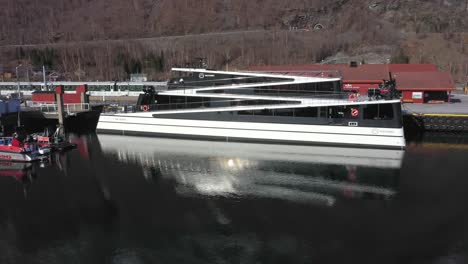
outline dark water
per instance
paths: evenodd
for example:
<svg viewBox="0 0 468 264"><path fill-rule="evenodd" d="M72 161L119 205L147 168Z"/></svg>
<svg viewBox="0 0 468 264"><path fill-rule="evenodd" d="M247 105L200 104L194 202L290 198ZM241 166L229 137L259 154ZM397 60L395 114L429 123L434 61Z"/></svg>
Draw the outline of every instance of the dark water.
<svg viewBox="0 0 468 264"><path fill-rule="evenodd" d="M282 146L106 136L87 136L73 139L80 147L64 155L54 156L48 166L19 167L15 164L0 163L0 263L289 263L468 263L468 150L463 139L447 141L430 138L433 143L411 144L406 151L382 151L351 149Z"/></svg>

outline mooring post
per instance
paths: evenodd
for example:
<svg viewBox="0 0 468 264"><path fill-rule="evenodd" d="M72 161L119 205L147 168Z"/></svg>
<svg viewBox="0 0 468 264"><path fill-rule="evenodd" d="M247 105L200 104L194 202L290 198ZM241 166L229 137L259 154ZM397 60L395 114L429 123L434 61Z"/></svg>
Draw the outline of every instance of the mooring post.
<svg viewBox="0 0 468 264"><path fill-rule="evenodd" d="M55 90L56 98L57 110L58 118L58 122L60 127L64 127L64 117L65 113L64 108L64 99L63 101L64 87L62 86L57 86Z"/></svg>
<svg viewBox="0 0 468 264"><path fill-rule="evenodd" d="M83 110L87 110L83 107L85 104L89 104L89 95L87 94L88 90L88 86L85 84L86 85L81 85L76 88L76 92L80 94L80 101L82 105L82 111Z"/></svg>

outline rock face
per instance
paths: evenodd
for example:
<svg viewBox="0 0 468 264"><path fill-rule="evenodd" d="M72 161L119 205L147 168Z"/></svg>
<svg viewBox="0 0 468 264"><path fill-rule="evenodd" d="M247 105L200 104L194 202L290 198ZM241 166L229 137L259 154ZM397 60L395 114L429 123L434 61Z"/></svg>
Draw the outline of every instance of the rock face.
<svg viewBox="0 0 468 264"><path fill-rule="evenodd" d="M74 72L85 72L79 77L96 79L127 78L128 72L143 71L153 75L168 70L169 65L181 65L203 56L212 67L241 67L253 64L309 63L321 61L340 52L352 58L366 55L368 47L385 45L391 47L371 58L381 56L386 59L392 55L405 53L411 62L434 63L458 76L468 75L466 39L464 32L468 29L468 0L297 0L112 0L43 0L39 1L21 0L0 0L0 63L8 66L27 59L35 65L44 64L70 78L75 78ZM438 42L431 46L444 47L453 51L444 55L453 57L443 58L431 49L424 39ZM142 40L142 38L166 37L168 36L186 36L169 39ZM15 47L4 47L19 44L32 44L31 46ZM37 44L48 44L44 46L34 46ZM209 34L224 32L220 35Z"/></svg>

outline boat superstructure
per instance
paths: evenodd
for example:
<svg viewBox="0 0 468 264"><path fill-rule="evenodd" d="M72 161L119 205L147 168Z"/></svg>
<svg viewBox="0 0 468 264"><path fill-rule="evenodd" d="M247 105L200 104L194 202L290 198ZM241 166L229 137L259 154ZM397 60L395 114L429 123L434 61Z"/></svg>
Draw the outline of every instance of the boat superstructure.
<svg viewBox="0 0 468 264"><path fill-rule="evenodd" d="M294 144L342 145L364 147L405 148L405 142L401 117L401 100L380 96L362 96L341 92L341 78L334 73L307 74L299 73L263 73L218 71L203 69L175 68L172 70L180 75L170 80L166 91L155 93L148 90L145 95L140 97L138 105L134 107L129 107L123 112L102 114L98 124L98 132L105 133L151 135L170 137L183 137L212 139L230 141L253 141Z"/></svg>

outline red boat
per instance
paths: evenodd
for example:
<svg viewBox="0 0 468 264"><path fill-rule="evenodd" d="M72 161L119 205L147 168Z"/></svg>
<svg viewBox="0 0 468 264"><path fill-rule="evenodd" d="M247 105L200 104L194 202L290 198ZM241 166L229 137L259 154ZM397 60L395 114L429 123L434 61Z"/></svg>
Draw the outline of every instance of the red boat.
<svg viewBox="0 0 468 264"><path fill-rule="evenodd" d="M43 148L48 148L52 151L62 151L70 149L76 147L76 144L72 144L66 139L65 134L62 127L58 127L55 132L51 134L49 129L46 129L43 134L38 134L34 137L38 145Z"/></svg>
<svg viewBox="0 0 468 264"><path fill-rule="evenodd" d="M25 162L30 162L42 160L47 159L46 155L50 153L50 149L41 147L36 143L32 142L22 142L15 137L2 137L0 140L0 160L6 161Z"/></svg>

